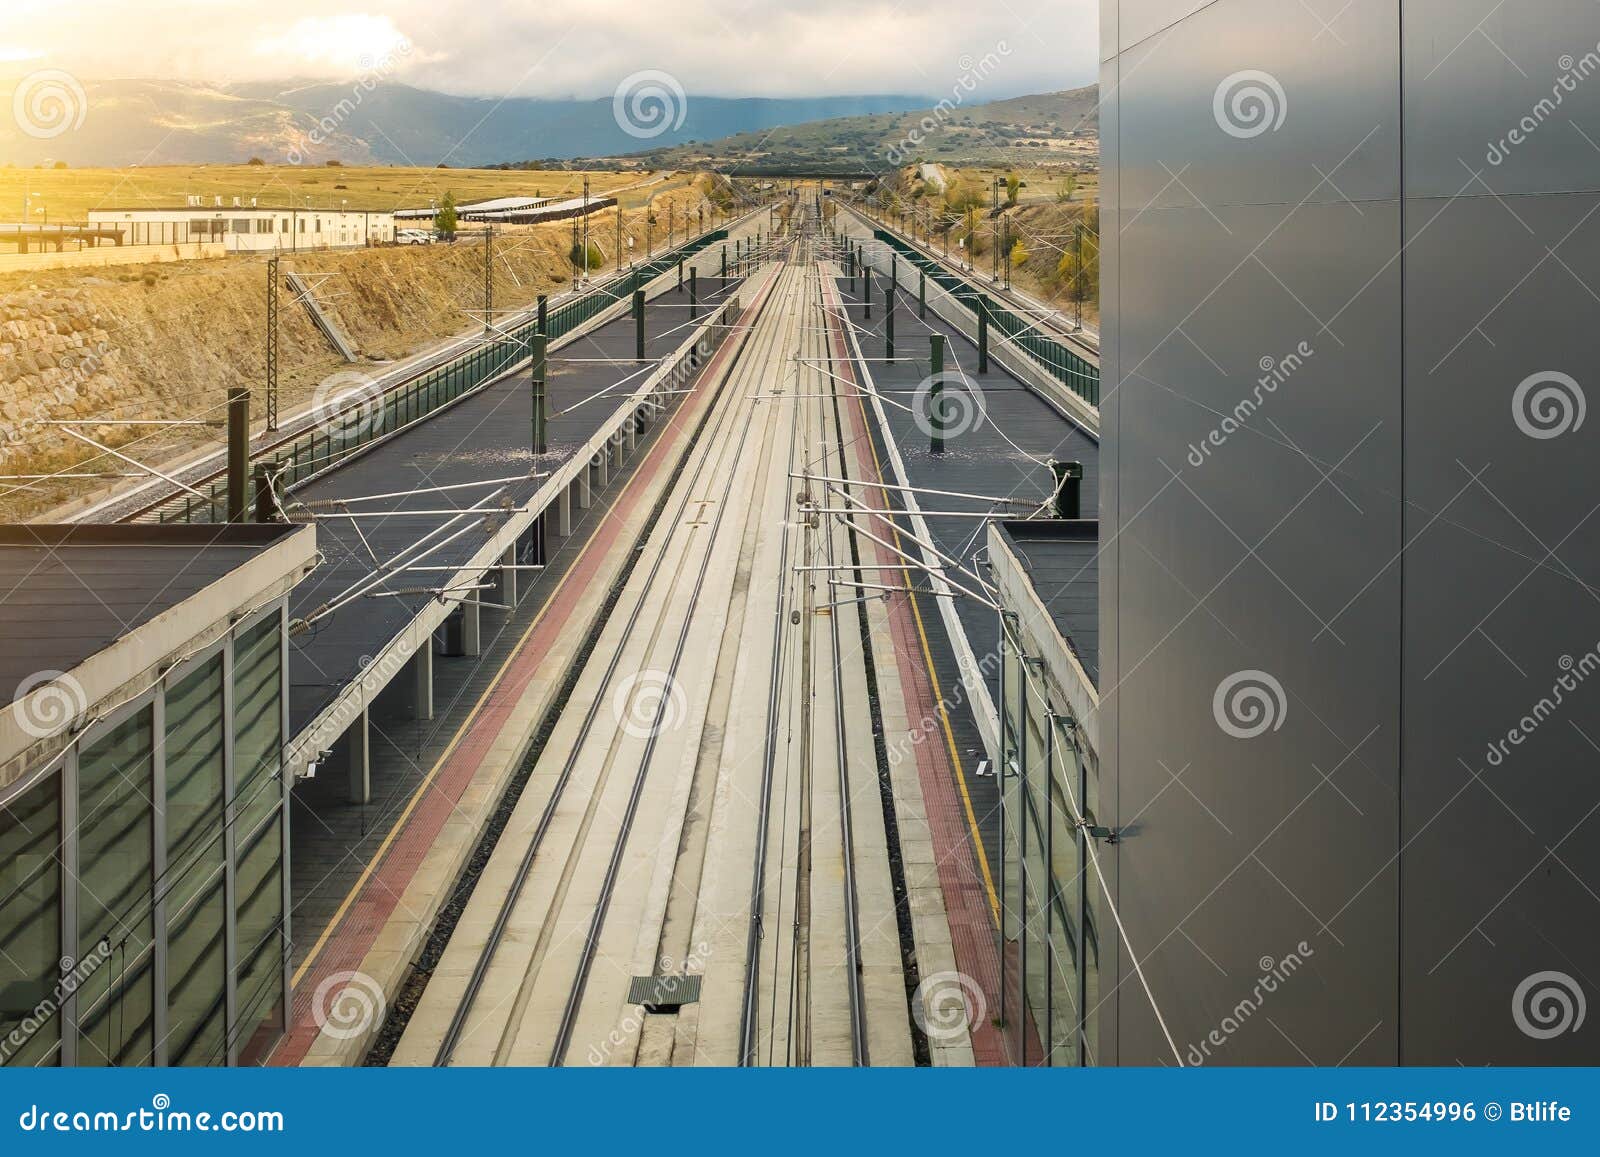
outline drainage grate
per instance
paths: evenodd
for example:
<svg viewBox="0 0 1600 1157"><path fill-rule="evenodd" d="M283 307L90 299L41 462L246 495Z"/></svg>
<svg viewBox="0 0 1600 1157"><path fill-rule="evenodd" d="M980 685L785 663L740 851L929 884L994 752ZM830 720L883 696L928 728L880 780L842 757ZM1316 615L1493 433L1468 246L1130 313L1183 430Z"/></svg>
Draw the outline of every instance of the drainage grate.
<svg viewBox="0 0 1600 1157"><path fill-rule="evenodd" d="M702 979L700 975L677 974L634 977L631 983L628 1000L630 1004L641 1004L650 1012L676 1012L681 1005L697 1002L700 995Z"/></svg>

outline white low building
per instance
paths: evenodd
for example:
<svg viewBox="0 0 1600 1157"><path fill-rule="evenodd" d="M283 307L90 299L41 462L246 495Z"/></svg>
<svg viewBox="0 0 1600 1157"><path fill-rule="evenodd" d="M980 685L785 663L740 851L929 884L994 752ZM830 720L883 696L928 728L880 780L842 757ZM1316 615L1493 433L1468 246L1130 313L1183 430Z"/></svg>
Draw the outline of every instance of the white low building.
<svg viewBox="0 0 1600 1157"><path fill-rule="evenodd" d="M253 204L224 206L217 197L211 205L200 205L201 198L192 198L188 206L177 208L117 208L89 210L89 222L94 227L121 230L124 245L171 245L198 242L222 242L229 252L287 251L345 248L392 243L395 239L395 218L392 212L318 208L264 207Z"/></svg>

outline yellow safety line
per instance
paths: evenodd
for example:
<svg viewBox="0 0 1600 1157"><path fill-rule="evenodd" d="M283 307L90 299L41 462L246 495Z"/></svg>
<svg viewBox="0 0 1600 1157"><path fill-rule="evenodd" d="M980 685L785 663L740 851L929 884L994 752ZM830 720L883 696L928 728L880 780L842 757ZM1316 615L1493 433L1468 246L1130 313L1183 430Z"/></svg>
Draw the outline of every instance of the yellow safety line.
<svg viewBox="0 0 1600 1157"><path fill-rule="evenodd" d="M576 569L594 540L590 538L585 542L568 571L558 583L496 672L491 682L476 702L411 798L311 949L306 959L293 975L292 984L297 986L394 842L418 804L456 748L489 697L496 692L508 666L518 655L532 633L539 625L557 595ZM619 501L636 478L635 473L618 496Z"/></svg>
<svg viewBox="0 0 1600 1157"><path fill-rule="evenodd" d="M1000 905L974 809L962 772L962 762L958 753L923 621L915 594L911 589L915 585L908 568L903 566L902 570L937 706L974 843L993 918L998 928L1000 921ZM879 480L883 478L882 463L871 434L871 424L866 414L863 397L856 397ZM898 546L900 537L897 524L891 519L892 532ZM887 492L881 485L880 492L887 504L889 500Z"/></svg>

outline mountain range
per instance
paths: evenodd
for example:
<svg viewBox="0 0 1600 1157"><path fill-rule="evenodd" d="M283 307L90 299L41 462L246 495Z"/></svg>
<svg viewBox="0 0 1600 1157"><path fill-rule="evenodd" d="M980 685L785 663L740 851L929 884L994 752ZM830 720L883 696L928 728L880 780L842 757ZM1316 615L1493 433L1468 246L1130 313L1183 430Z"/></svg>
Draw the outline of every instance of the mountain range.
<svg viewBox="0 0 1600 1157"><path fill-rule="evenodd" d="M831 118L887 113L931 103L922 97L874 95L788 99L704 97L667 91L664 102L643 99L635 111L616 115L612 100L491 99L454 96L388 82L365 85L283 82L219 86L155 80L84 81L77 126L53 136L29 135L11 117L0 118L0 162L27 166L64 160L71 167L241 162L257 156L268 162L380 164L475 167L511 162L625 154ZM0 92L0 107L12 107L12 92ZM634 133L625 126L636 116Z"/></svg>

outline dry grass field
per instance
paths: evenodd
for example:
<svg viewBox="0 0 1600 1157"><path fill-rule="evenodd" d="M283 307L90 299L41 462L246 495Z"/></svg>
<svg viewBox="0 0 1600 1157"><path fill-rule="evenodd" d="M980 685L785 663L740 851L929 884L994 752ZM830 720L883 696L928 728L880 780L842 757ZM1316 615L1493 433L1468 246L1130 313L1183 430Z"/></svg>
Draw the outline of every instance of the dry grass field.
<svg viewBox="0 0 1600 1157"><path fill-rule="evenodd" d="M199 195L208 206L219 195L227 206L238 196L246 205L253 196L261 205L333 207L367 210L426 207L449 191L458 203L512 195L571 197L581 195L585 173L559 170L515 171L484 169L263 165L140 166L116 169L0 168L0 221L20 221L26 197L33 223L85 221L89 209L182 206L187 195ZM594 196L620 192L626 207L635 207L656 192L688 182L688 174L596 172L588 174Z"/></svg>

